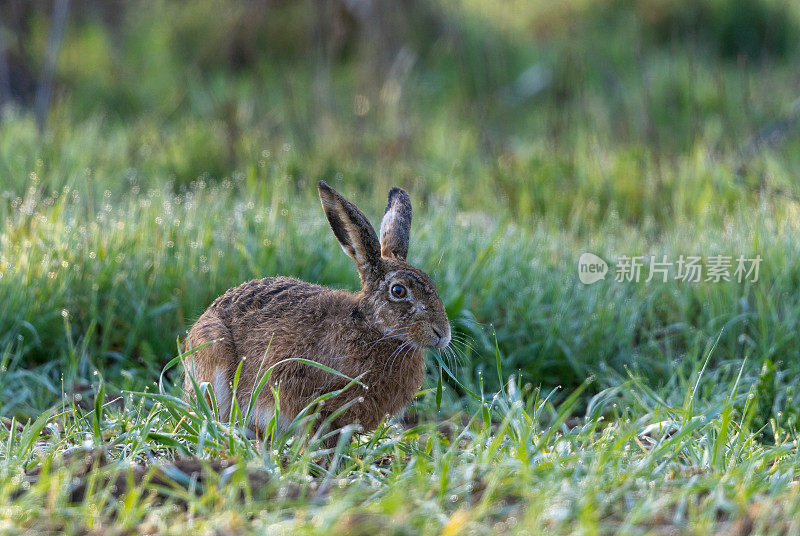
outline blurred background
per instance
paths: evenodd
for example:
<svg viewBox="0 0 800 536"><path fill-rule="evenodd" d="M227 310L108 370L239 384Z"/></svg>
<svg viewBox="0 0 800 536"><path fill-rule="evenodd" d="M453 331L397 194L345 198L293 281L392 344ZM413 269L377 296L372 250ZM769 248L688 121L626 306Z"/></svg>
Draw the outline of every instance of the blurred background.
<svg viewBox="0 0 800 536"><path fill-rule="evenodd" d="M457 375L470 385L495 364L495 340L507 372L520 373L531 385L574 386L593 376L598 386L616 385L633 373L656 387L686 380L719 335L712 363L721 375L737 370L745 356L774 397L800 366L800 271L797 260L800 82L800 4L784 0L514 0L126 1L74 0L5 0L0 6L0 303L2 367L0 414L32 414L100 371L120 389L151 382L176 350L176 341L217 294L247 279L281 273L354 289L356 274L333 240L315 198L315 183L324 177L378 222L389 186L407 188L416 207L410 260L433 275L463 342L455 351ZM758 284L615 284L611 279L587 288L576 281L576 258L586 250L612 261L616 255L761 254L765 259Z"/></svg>
<svg viewBox="0 0 800 536"><path fill-rule="evenodd" d="M570 199L546 196L554 181L563 192L592 195L599 201L589 216L601 219L609 209L630 220L703 212L702 206L675 206L675 191L687 177L670 176L670 158L744 149L763 128L763 141L783 141L793 125L797 93L798 7L778 0L632 0L541 2L326 0L321 2L204 0L165 2L11 0L3 3L0 97L8 115L39 107L39 127L57 136L65 122L77 125L90 121L109 132L127 126L122 140L131 163L152 181L169 175L177 186L186 185L203 175L216 179L252 172L265 150L277 156L288 144L296 155L288 165L298 189L308 189L307 180L341 173L361 187L418 183L419 193L453 193L470 206L492 206L497 201L522 216L552 212L566 219L574 210ZM623 152L604 164L618 173L585 179L579 165L593 146L599 161L609 149ZM652 173L640 173L644 161L657 163ZM724 192L724 201L734 201L738 192ZM52 97L40 90L52 81ZM752 187L765 186L753 177Z"/></svg>

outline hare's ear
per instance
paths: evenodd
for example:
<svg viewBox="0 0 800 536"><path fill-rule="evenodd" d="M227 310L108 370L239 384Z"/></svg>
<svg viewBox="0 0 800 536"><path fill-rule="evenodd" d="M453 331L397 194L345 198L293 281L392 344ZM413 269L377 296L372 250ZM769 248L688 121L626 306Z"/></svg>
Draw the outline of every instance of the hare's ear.
<svg viewBox="0 0 800 536"><path fill-rule="evenodd" d="M412 209L409 196L403 189L395 187L389 191L387 207L380 228L380 235L381 253L383 257L406 259L409 246L409 240L412 217Z"/></svg>
<svg viewBox="0 0 800 536"><path fill-rule="evenodd" d="M355 260L363 283L368 274L376 268L380 259L380 245L374 229L362 212L353 204L338 193L324 181L320 181L318 187L319 194L323 209L331 227L343 250Z"/></svg>

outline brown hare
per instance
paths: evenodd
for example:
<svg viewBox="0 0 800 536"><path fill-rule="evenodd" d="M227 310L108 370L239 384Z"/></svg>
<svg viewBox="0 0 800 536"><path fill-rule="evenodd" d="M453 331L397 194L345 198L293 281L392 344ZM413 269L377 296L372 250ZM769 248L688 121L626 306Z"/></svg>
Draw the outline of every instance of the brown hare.
<svg viewBox="0 0 800 536"><path fill-rule="evenodd" d="M304 358L324 365L352 378L364 374L359 384L324 402L322 417L330 416L345 404L353 402L332 421L332 430L353 424L365 432L373 430L384 416L396 414L410 402L424 379L424 352L426 347L445 348L451 340L451 327L431 277L406 262L412 213L409 195L401 188L391 188L380 230L380 240L362 212L322 180L317 187L325 215L343 250L355 261L362 285L358 293L328 288L284 276L252 280L229 290L215 300L190 329L186 346L191 349L215 340L187 358L185 388L188 396L194 395L189 373L193 373L197 383L208 382L213 386L221 419L227 419L231 408L232 382L240 361L243 365L235 394L240 408L247 408L255 386L269 367L288 358ZM262 433L274 414L273 386L278 388L279 428L284 430L296 415L319 395L344 387L348 380L307 363L289 361L274 367L268 386L259 393L247 427Z"/></svg>

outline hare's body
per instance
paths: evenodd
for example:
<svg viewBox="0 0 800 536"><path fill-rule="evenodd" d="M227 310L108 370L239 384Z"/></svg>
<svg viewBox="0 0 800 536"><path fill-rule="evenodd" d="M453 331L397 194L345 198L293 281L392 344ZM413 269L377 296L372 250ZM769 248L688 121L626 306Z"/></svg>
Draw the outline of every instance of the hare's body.
<svg viewBox="0 0 800 536"><path fill-rule="evenodd" d="M226 418L230 411L232 382L240 360L244 360L236 393L239 406L246 409L253 389L267 368L285 359L299 357L318 362L353 378L366 373L361 381L368 389L355 385L344 393L326 402L324 415L356 398L362 398L341 415L335 426L358 422L366 429L373 429L384 415L396 413L408 404L421 385L424 375L423 350L395 338L388 338L368 320L360 305L361 295L341 290L334 290L287 277L276 277L250 281L232 289L216 299L190 330L188 345L195 348L211 341L219 340L199 350L193 355L196 381L208 381L213 385L221 417ZM269 384L279 386L280 425L284 426L317 396L346 386L347 380L305 363L290 361L275 367ZM252 427L261 430L273 415L274 403L271 390L267 388L261 391L253 412ZM191 383L187 377L186 392L191 392Z"/></svg>
<svg viewBox="0 0 800 536"><path fill-rule="evenodd" d="M197 384L209 382L213 387L221 419L227 419L231 411L234 375L241 362L241 372L235 393L240 408L247 408L252 394L267 370L276 363L267 385L259 394L248 426L262 431L274 414L273 388L278 392L279 427L285 428L298 413L318 396L344 387L349 381L338 375L292 358L302 358L324 365L351 379L363 375L360 383L325 401L321 411L323 418L348 404L332 423L333 428L358 423L364 431L373 430L383 416L399 412L413 397L424 377L424 348L431 346L442 348L450 342L450 325L431 278L406 262L411 221L411 203L405 191L393 187L380 229L380 241L366 217L352 204L322 181L318 190L325 214L344 251L355 260L362 285L359 293L332 289L286 277L257 279L228 290L207 309L190 330L186 347L195 349L209 342L191 355L186 364L186 395L194 396L192 373Z"/></svg>

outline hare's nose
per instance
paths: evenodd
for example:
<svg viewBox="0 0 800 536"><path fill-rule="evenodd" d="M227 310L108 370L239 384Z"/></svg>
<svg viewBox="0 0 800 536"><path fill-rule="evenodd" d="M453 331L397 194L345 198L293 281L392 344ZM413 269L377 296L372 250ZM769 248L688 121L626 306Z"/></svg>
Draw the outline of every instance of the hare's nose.
<svg viewBox="0 0 800 536"><path fill-rule="evenodd" d="M437 339L436 343L434 345L435 347L440 349L445 347L449 344L451 337L450 329L448 325L444 330L436 326L432 327L433 332Z"/></svg>

